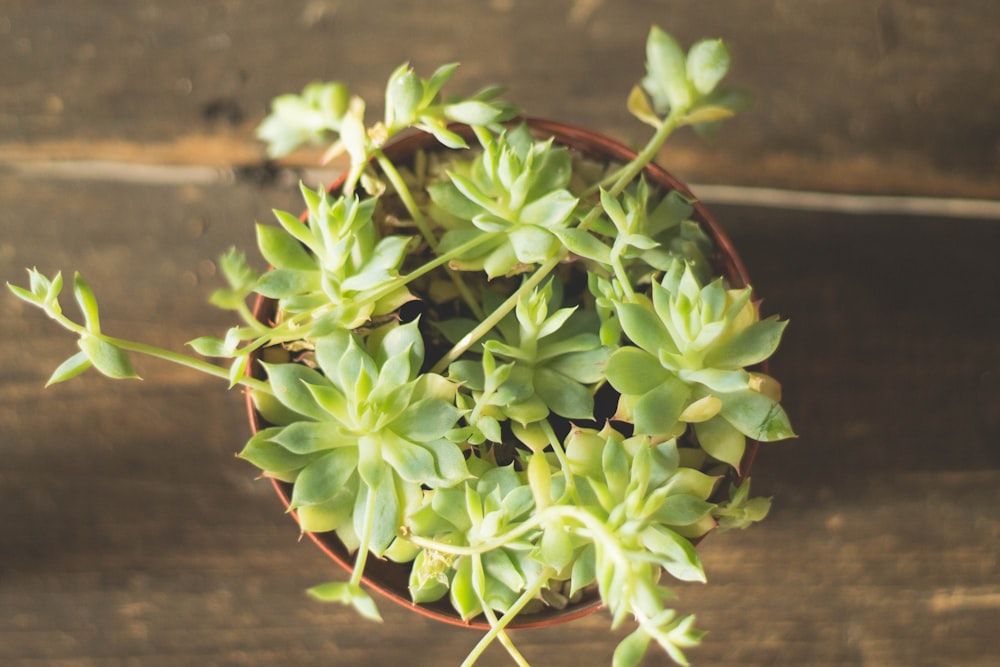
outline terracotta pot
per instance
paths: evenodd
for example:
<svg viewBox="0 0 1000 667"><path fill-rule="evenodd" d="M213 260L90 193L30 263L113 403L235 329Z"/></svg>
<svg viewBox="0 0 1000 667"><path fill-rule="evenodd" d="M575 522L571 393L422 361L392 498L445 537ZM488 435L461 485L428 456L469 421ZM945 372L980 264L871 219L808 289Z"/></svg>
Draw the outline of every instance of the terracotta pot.
<svg viewBox="0 0 1000 667"><path fill-rule="evenodd" d="M651 163L643 172L651 185L657 185L666 190L676 190L695 200L692 218L701 225L715 245L715 251L710 260L717 275L722 275L734 289L749 285L747 272L730 239L705 207L697 200L687 186L661 167ZM488 630L489 624L481 620L463 621L445 598L434 603L416 605L410 601L408 591L410 565L372 558L368 560L363 578L364 584L399 604L432 619L459 626ZM559 122L540 119L526 119L532 131L539 138L555 137L556 143L572 148L593 159L625 163L635 157L635 151L611 139L586 129ZM601 607L601 601L595 590L563 609L549 609L533 614L524 614L510 624L508 628L524 628L544 626L571 620L590 614ZM432 135L416 133L398 139L384 148L385 154L396 163L405 163L406 159L420 149L434 150L439 146ZM307 533L311 540L332 559L348 571L352 571L354 559L333 532L325 533ZM256 302L254 312L259 321L266 322L274 315L274 301L260 297ZM748 473L758 447L758 442L749 440L737 479L743 479ZM251 426L254 433L268 426L257 412L248 393L246 402ZM289 507L292 485L272 479L274 488L285 507ZM474 136L467 127L452 128L474 145ZM335 192L343 185L343 176L330 186L330 192Z"/></svg>

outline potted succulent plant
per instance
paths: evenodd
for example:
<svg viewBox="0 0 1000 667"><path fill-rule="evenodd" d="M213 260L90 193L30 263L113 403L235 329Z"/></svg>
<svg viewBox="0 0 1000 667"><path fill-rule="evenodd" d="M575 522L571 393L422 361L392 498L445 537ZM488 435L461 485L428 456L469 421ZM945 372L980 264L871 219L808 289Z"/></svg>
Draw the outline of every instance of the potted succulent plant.
<svg viewBox="0 0 1000 667"><path fill-rule="evenodd" d="M647 73L628 98L629 111L656 131L639 153L575 127L524 118L492 88L462 99L444 99L440 91L456 67L444 65L424 80L404 64L388 78L384 121L367 126L364 103L339 83L309 85L301 94L278 97L258 132L275 158L315 141L331 144L329 156L347 152L351 166L331 189L302 187L307 211L301 216L277 211L277 225L256 225L258 247L271 269L258 274L236 250L220 260L228 285L210 299L242 320L223 335L190 341L196 357L116 338L102 332L95 294L78 274L72 284L83 320L71 320L59 305L62 277L31 271L29 286L9 288L79 337L79 351L54 371L49 384L69 379L92 367L113 378L135 377L128 353L151 354L244 386L254 433L239 454L269 476L304 531L351 571L350 578L310 589L318 599L348 603L369 619L380 615L363 582L438 619L487 628L465 664L472 664L491 641L499 640L518 664L526 664L506 629L573 617L603 605L617 625L631 617L638 626L615 650L615 665L635 665L653 641L679 663L700 637L690 617L676 614L661 578L705 580L694 545L711 530L746 526L766 515L769 500L749 497L748 469L757 443L793 436L776 383L762 368L778 345L786 323L761 316L743 267L723 232L686 188L652 163L668 135L686 125L704 133L744 105L745 95L718 86L730 63L723 43L704 39L685 53L672 37L653 27L647 41Z"/></svg>

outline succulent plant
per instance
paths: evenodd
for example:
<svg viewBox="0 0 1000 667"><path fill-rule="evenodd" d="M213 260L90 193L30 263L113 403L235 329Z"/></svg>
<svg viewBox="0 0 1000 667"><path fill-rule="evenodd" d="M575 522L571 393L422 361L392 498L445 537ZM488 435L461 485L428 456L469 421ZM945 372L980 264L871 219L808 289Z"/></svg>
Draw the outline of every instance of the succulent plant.
<svg viewBox="0 0 1000 667"><path fill-rule="evenodd" d="M743 463L748 440L773 441L793 436L776 381L760 368L780 342L786 323L761 315L751 288L728 284L717 263L712 237L693 217L691 196L647 182L645 170L673 130L687 125L705 134L746 103L746 95L718 86L729 65L729 53L719 40L700 41L687 52L658 27L646 39L647 72L628 98L633 115L656 129L648 144L629 160L599 160L536 132L493 87L463 99L440 95L456 66L446 64L424 80L404 64L389 76L384 120L367 126L364 102L341 83L309 84L301 94L278 97L258 132L274 158L307 143L327 143L329 156L348 153L347 173L334 190L302 188L306 214L276 213L277 225L257 225L257 246L271 268L258 274L236 250L219 262L227 284L210 299L242 320L221 336L191 340L193 351L216 362L110 336L101 329L95 294L80 275L72 283L82 322L66 316L59 301L64 279L30 270L28 286L9 289L79 337L79 349L50 376L49 385L67 380L92 367L115 379L135 377L129 353L150 354L246 387L262 423L239 455L290 488L289 506L305 532L333 533L355 559L349 580L320 584L309 591L317 599L349 604L367 618L380 619L376 604L361 585L369 556L407 564L410 595L416 604L448 599L460 619L484 618L490 628L465 663L471 665L491 641L500 641L518 664L528 664L506 632L512 621L541 609L573 605L582 594L599 596L617 625L632 617L638 626L615 651L615 666L636 665L653 642L680 664L701 636L690 617L675 612L662 572L684 581L706 579L694 543L713 529L743 528L767 515L769 500L751 497ZM409 130L428 132L440 145L398 163L389 157L388 141ZM247 298L265 298L268 308L252 312ZM611 396L612 410L597 409Z"/></svg>

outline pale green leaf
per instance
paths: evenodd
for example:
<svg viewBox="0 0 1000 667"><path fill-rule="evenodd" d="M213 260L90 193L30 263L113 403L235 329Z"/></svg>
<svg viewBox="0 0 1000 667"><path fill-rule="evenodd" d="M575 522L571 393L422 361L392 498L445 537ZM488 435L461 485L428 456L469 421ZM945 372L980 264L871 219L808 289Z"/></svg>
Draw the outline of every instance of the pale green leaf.
<svg viewBox="0 0 1000 667"><path fill-rule="evenodd" d="M594 261L602 265L610 265L610 248L593 235L587 232L574 227L566 227L552 231L570 252L580 257Z"/></svg>
<svg viewBox="0 0 1000 667"><path fill-rule="evenodd" d="M95 294L90 286L79 273L75 273L73 287L76 300L84 316L87 330L95 334L100 333L100 325L98 307Z"/></svg>
<svg viewBox="0 0 1000 667"><path fill-rule="evenodd" d="M619 643L614 652L613 656L612 667L637 667L640 663L645 655L652 638L643 628L639 628L627 636Z"/></svg>
<svg viewBox="0 0 1000 667"><path fill-rule="evenodd" d="M294 237L287 231L281 228L267 225L257 224L256 229L258 247L263 257L274 267L280 269L303 270L316 270L317 262L306 250L298 239Z"/></svg>
<svg viewBox="0 0 1000 667"><path fill-rule="evenodd" d="M92 363L85 352L80 351L67 359L57 367L48 380L45 385L46 387L69 380L81 374L91 367Z"/></svg>
<svg viewBox="0 0 1000 667"><path fill-rule="evenodd" d="M102 339L89 335L83 335L77 343L96 369L106 376L116 379L138 379L139 377L135 372L128 357L124 351Z"/></svg>
<svg viewBox="0 0 1000 667"><path fill-rule="evenodd" d="M645 350L630 346L623 346L613 352L607 362L605 374L610 384L620 393L632 395L643 395L661 385L669 376L669 372L661 366L657 358Z"/></svg>
<svg viewBox="0 0 1000 667"><path fill-rule="evenodd" d="M570 419L593 419L594 403L593 397L589 390L578 382L566 376L543 367L535 370L533 383L535 391L550 409L557 414Z"/></svg>
<svg viewBox="0 0 1000 667"><path fill-rule="evenodd" d="M655 312L645 304L635 303L620 303L616 305L623 331L637 346L657 356L661 349L676 351L674 344L662 322Z"/></svg>
<svg viewBox="0 0 1000 667"><path fill-rule="evenodd" d="M691 103L691 93L687 79L685 54L675 39L655 25L649 32L646 45L646 65L647 73L642 82L642 86L652 99L656 113L663 114L672 109L685 109Z"/></svg>
<svg viewBox="0 0 1000 667"><path fill-rule="evenodd" d="M293 453L304 455L356 444L356 437L348 432L339 424L328 421L296 421L284 427L271 438Z"/></svg>
<svg viewBox="0 0 1000 667"><path fill-rule="evenodd" d="M239 457L249 462L266 473L283 473L298 470L305 466L313 457L296 454L275 442L272 438L281 431L279 427L271 427L262 430L252 436L247 442L239 453Z"/></svg>
<svg viewBox="0 0 1000 667"><path fill-rule="evenodd" d="M295 480L290 504L292 508L323 503L331 499L341 491L355 472L358 460L358 452L353 446L335 449L312 460L303 468Z"/></svg>
<svg viewBox="0 0 1000 667"><path fill-rule="evenodd" d="M658 522L673 526L686 526L696 523L709 514L714 507L713 504L686 494L679 494L666 497L654 515Z"/></svg>
<svg viewBox="0 0 1000 667"><path fill-rule="evenodd" d="M318 420L328 419L328 414L317 402L307 385L329 385L329 381L320 373L301 364L293 363L273 364L261 363L266 370L269 384L275 397L289 409L303 416Z"/></svg>
<svg viewBox="0 0 1000 667"><path fill-rule="evenodd" d="M729 70L731 59L728 49L722 41L717 39L707 39L698 42L691 47L687 56L686 66L688 79L703 96L712 92Z"/></svg>
<svg viewBox="0 0 1000 667"><path fill-rule="evenodd" d="M674 429L678 419L690 396L690 389L681 381L673 377L668 377L658 386L640 397L634 407L636 433L658 436L670 435Z"/></svg>
<svg viewBox="0 0 1000 667"><path fill-rule="evenodd" d="M455 406L439 398L431 398L421 400L413 404L396 420L392 423L391 428L405 438L418 442L426 442L443 438L448 431L453 428L460 414Z"/></svg>
<svg viewBox="0 0 1000 667"><path fill-rule="evenodd" d="M255 285L254 290L266 297L277 299L283 299L300 294L321 290L319 271L314 271L287 269L275 269L262 274Z"/></svg>
<svg viewBox="0 0 1000 667"><path fill-rule="evenodd" d="M714 458L738 469L744 456L746 441L746 437L726 420L720 417L716 417L707 421L694 424L694 430L700 445L705 452Z"/></svg>
<svg viewBox="0 0 1000 667"><path fill-rule="evenodd" d="M770 357L778 346L788 321L779 321L775 318L769 318L755 323L744 329L709 351L705 358L705 365L720 368L740 368L758 363Z"/></svg>
<svg viewBox="0 0 1000 667"><path fill-rule="evenodd" d="M766 395L750 390L727 394L720 394L719 398L724 402L720 415L741 432L752 439L767 442L789 438L795 435L786 413L780 405Z"/></svg>
<svg viewBox="0 0 1000 667"><path fill-rule="evenodd" d="M453 606L463 620L468 620L482 612L482 604L475 590L472 577L472 563L470 557L461 557L457 563L455 573L452 580L449 598Z"/></svg>

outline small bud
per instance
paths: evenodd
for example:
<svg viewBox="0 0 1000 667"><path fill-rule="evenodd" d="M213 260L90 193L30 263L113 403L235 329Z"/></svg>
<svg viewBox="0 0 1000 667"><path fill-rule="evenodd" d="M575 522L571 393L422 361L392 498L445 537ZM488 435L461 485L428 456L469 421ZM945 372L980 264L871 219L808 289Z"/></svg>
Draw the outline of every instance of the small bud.
<svg viewBox="0 0 1000 667"><path fill-rule="evenodd" d="M701 398L693 402L685 408L679 416L678 421L690 423L697 423L706 421L716 416L721 409L722 403L720 399L714 396L709 395Z"/></svg>
<svg viewBox="0 0 1000 667"><path fill-rule="evenodd" d="M781 402L782 392L781 384L774 378L765 374L759 373L751 373L748 386L751 390L766 396L775 402Z"/></svg>

